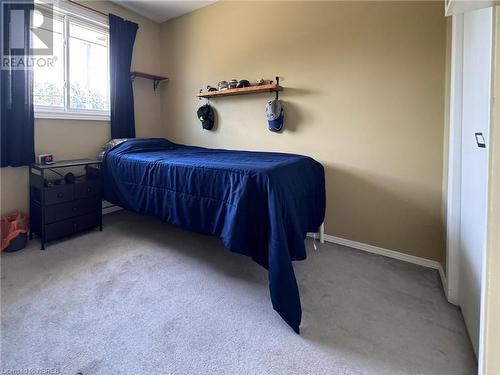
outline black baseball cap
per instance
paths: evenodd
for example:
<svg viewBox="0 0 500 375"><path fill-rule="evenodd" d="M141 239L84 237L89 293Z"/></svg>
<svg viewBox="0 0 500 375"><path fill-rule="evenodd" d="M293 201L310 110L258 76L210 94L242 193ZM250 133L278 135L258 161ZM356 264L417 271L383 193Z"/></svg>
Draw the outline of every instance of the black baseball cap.
<svg viewBox="0 0 500 375"><path fill-rule="evenodd" d="M197 112L198 119L201 121L203 129L211 130L213 127L215 118L213 109L209 104L205 104L198 109Z"/></svg>
<svg viewBox="0 0 500 375"><path fill-rule="evenodd" d="M237 85L237 88L249 87L250 86L250 82L247 80L240 80Z"/></svg>

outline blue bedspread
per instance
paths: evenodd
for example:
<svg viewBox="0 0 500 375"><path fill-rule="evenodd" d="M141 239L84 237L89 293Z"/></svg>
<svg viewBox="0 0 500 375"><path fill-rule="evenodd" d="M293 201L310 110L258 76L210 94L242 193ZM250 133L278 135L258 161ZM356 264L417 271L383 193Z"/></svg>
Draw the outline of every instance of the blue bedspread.
<svg viewBox="0 0 500 375"><path fill-rule="evenodd" d="M325 186L323 166L310 157L280 153L239 151L212 149L174 144L166 139L133 139L120 144L106 154L103 165L105 199L132 211L158 217L167 222L186 229L219 237L225 246L232 251L246 255L268 270L270 293L273 307L298 334L301 320L301 308L298 288L291 261L306 259L304 240L307 232L316 232L323 221L325 212Z"/></svg>

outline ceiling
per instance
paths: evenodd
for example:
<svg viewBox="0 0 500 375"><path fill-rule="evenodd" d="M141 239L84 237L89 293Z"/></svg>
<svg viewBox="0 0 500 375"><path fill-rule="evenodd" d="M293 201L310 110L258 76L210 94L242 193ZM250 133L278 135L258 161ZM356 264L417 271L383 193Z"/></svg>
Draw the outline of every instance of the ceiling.
<svg viewBox="0 0 500 375"><path fill-rule="evenodd" d="M118 4L150 19L157 22L163 22L184 14L209 5L215 2L217 0L112 0L113 2Z"/></svg>

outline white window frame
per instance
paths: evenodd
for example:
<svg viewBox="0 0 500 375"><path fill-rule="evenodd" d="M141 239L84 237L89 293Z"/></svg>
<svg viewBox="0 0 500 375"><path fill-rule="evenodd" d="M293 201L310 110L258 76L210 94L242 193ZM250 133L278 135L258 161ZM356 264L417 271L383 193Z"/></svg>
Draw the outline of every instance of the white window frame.
<svg viewBox="0 0 500 375"><path fill-rule="evenodd" d="M64 69L65 81L64 86L65 104L64 108L55 108L48 106L34 106L34 114L36 119L61 119L80 120L103 121L110 121L111 116L110 109L105 111L99 110L93 110L71 109L69 105L70 101L70 94L69 85L70 81L69 72L70 65L69 56L69 22L79 23L87 26L90 25L97 30L104 32L109 36L109 22L107 17L65 1L53 2L53 8L54 16L60 17L64 19ZM43 10L44 6L43 2L36 1L35 6ZM108 85L108 102L110 105L110 85ZM108 52L109 50L109 42L108 44Z"/></svg>

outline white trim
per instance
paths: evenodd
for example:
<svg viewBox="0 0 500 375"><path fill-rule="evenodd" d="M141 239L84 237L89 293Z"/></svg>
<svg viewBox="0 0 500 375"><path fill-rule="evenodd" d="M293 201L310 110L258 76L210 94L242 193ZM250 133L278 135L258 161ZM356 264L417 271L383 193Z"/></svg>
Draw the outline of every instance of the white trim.
<svg viewBox="0 0 500 375"><path fill-rule="evenodd" d="M109 18L96 12L90 10L77 4L62 0L56 0L52 2L57 11L57 8L65 13L78 18L87 20L97 24L106 29L109 29Z"/></svg>
<svg viewBox="0 0 500 375"><path fill-rule="evenodd" d="M35 119L60 119L67 120L65 119L74 120L99 121L110 121L110 112L100 113L96 113L81 111L74 111L76 112L68 111L47 111L39 110L35 109L34 115Z"/></svg>
<svg viewBox="0 0 500 375"><path fill-rule="evenodd" d="M450 10L451 4L453 0L445 0L445 16L449 16L450 14Z"/></svg>
<svg viewBox="0 0 500 375"><path fill-rule="evenodd" d="M440 277L443 289L445 296L448 301L448 302L453 304L450 300L448 296L448 283L445 271L441 263L438 262L438 270Z"/></svg>
<svg viewBox="0 0 500 375"><path fill-rule="evenodd" d="M426 267L435 269L439 269L440 263L436 261L423 258L380 247L343 238L325 234L325 240L328 242L334 243L345 246L368 252L407 262Z"/></svg>
<svg viewBox="0 0 500 375"><path fill-rule="evenodd" d="M448 171L447 208L447 216L446 220L447 232L446 236L447 270L447 282L448 280L447 293L448 301L454 304L458 304L459 300L459 294L460 263L460 232L461 210L461 173L462 115L463 77L463 49L464 19L463 13L452 17L451 75L450 86L450 109Z"/></svg>
<svg viewBox="0 0 500 375"><path fill-rule="evenodd" d="M321 244L323 244L325 240L324 237L325 233L324 235L324 222L323 222L320 227L319 230L319 239Z"/></svg>
<svg viewBox="0 0 500 375"><path fill-rule="evenodd" d="M64 51L62 56L64 63L64 107L35 106L34 111L35 118L48 119L62 119L79 120L102 121L110 121L110 110L97 110L75 109L70 107L70 87L71 77L69 77L70 67L69 55L70 56L69 46L70 32L69 27L70 23L80 25L107 35L108 39L107 49L109 54L109 23L108 18L104 16L73 3L67 1L51 0L44 1L36 0L36 7L43 9L50 9L50 4L53 4L53 11L55 15L60 15L64 28L63 36L64 38ZM108 81L107 88L107 102L110 103L110 86ZM108 58L108 75L108 79L110 74L109 69L109 56Z"/></svg>
<svg viewBox="0 0 500 375"><path fill-rule="evenodd" d="M449 152L448 159L447 224L447 292L448 302L459 305L460 256L460 232L461 210L462 135L463 83L463 52L464 30L464 14L455 14L452 20L452 42L451 65L450 100ZM484 363L484 343L485 301L486 297L485 293L486 261L487 254L484 249L481 276L481 292L479 338L478 351L478 373L482 374ZM495 29L492 33L492 67L490 99L491 101L490 112L494 105L493 90L494 80L493 82L495 43ZM496 15L492 10L494 29L496 24ZM491 112L489 126L491 131L492 121ZM485 223L487 227L487 212L485 212L486 218ZM485 233L485 248L486 246L486 231ZM489 166L489 156L487 162Z"/></svg>
<svg viewBox="0 0 500 375"><path fill-rule="evenodd" d="M119 206L113 205L114 206L103 207L102 210L102 215L105 215L114 212L124 210L123 208Z"/></svg>
<svg viewBox="0 0 500 375"><path fill-rule="evenodd" d="M492 7L496 6L498 4L498 0L479 0L481 1L475 0L445 0L445 16L449 16L466 13L485 8Z"/></svg>
<svg viewBox="0 0 500 375"><path fill-rule="evenodd" d="M446 275L440 262L419 257L379 247L347 239L326 234L323 235L326 242L333 243L359 250L383 256L403 261L421 266L438 270L445 293L446 295L447 285ZM308 236L315 238L315 233L308 233Z"/></svg>
<svg viewBox="0 0 500 375"><path fill-rule="evenodd" d="M112 203L108 201L103 199L102 202L102 214L105 215L114 212L119 211L124 209L121 206L115 205Z"/></svg>

